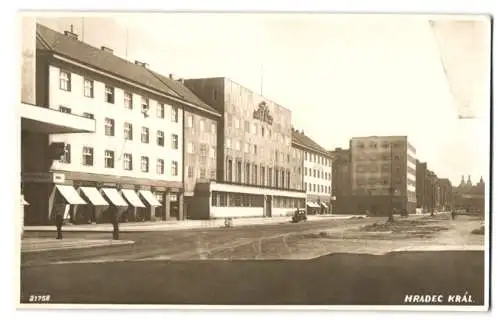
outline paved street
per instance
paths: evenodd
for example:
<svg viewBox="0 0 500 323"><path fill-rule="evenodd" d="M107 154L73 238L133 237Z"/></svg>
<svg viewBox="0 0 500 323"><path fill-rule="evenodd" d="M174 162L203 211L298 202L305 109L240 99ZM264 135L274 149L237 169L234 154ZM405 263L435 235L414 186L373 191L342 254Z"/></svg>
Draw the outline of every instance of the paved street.
<svg viewBox="0 0 500 323"><path fill-rule="evenodd" d="M134 243L119 245L22 253L21 286L21 299L26 301L30 295L43 292L51 294L52 302L69 303L76 299L80 303L177 304L372 304L401 304L405 294L424 292L447 293L462 293L466 290L475 296L473 305L483 303L484 237L471 235L470 231L480 226L480 221L464 217L454 222L444 216L440 218L415 217L405 220L399 218L393 226L385 227L385 218L370 218L316 221L294 224L290 223L220 228L142 232L121 232L120 239ZM110 232L65 232L65 239L110 240ZM54 232L25 232L25 239L53 239ZM447 251L427 251L438 249Z"/></svg>

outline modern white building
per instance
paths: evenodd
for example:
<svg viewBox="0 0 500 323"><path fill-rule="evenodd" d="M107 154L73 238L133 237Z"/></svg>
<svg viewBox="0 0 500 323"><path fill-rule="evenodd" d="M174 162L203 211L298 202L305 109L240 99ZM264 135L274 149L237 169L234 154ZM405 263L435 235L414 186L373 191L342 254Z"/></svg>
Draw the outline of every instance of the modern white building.
<svg viewBox="0 0 500 323"><path fill-rule="evenodd" d="M303 178L304 188L307 194L307 202L306 204L308 213L329 213L331 210L332 157L327 151L302 132L294 129L292 131L292 146L303 151L304 156L303 163Z"/></svg>
<svg viewBox="0 0 500 323"><path fill-rule="evenodd" d="M83 121L92 120L96 127L92 133L66 133L49 135L48 140L31 136L25 137L22 144L25 155L40 167L25 173L23 189L26 197L38 212L27 215L27 222L46 223L53 215L54 205L65 204L65 211L75 223L108 221L113 212L124 212L123 217L128 220L142 220L176 218L183 219L183 111L185 107L204 109L206 105L179 82L166 77L161 78L144 63L127 61L115 55L110 48L96 48L78 40L78 36L71 32L59 33L44 26L37 24L36 37L36 80L37 104L53 111L79 117Z"/></svg>

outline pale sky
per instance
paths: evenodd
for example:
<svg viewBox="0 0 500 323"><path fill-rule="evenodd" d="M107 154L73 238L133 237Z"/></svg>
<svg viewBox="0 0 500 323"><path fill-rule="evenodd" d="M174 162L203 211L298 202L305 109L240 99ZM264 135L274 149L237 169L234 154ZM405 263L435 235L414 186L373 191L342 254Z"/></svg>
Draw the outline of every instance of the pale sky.
<svg viewBox="0 0 500 323"><path fill-rule="evenodd" d="M490 24L486 17L457 17L412 15L270 14L147 14L129 14L60 18L43 17L37 21L58 31L69 30L71 23L82 40L82 25L84 41L96 47L104 45L113 49L118 56L148 62L151 69L166 75L172 73L178 77L187 78L225 76L255 91L260 92L262 75L264 96L291 110L293 126L303 131L326 149L347 148L351 137L375 135L408 135L411 143L416 147L418 159L428 162L428 167L440 177L448 177L456 186L462 175L471 175L473 182L488 176L489 154L489 116ZM436 22L433 29L427 20L432 18ZM458 114L471 117L476 119L459 119ZM444 72L442 61L448 74Z"/></svg>

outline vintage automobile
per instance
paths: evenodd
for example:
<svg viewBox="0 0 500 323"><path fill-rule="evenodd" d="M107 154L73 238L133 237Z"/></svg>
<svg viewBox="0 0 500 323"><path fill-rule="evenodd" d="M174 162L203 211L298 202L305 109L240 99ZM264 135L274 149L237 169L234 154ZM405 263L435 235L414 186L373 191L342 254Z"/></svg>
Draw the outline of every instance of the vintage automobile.
<svg viewBox="0 0 500 323"><path fill-rule="evenodd" d="M292 217L292 222L295 223L308 220L307 219L307 217L305 209L297 209Z"/></svg>

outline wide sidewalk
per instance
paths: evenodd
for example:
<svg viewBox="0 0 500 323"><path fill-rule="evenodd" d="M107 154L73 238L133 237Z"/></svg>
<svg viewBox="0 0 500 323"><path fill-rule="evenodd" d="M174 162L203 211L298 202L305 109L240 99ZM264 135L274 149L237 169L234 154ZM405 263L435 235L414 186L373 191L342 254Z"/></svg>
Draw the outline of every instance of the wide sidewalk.
<svg viewBox="0 0 500 323"><path fill-rule="evenodd" d="M168 231L171 230L197 229L225 227L225 218L217 218L219 219L203 220L164 221L150 222L134 222L120 223L120 231L124 232ZM245 226L266 225L286 223L291 223L291 217L277 217L263 218L233 218L232 223L233 226ZM112 232L112 225L107 222L102 224L63 225L62 230L68 232L72 231L77 232ZM347 219L366 216L360 215L342 215L326 214L324 215L308 215L308 221L318 221L336 219ZM55 225L46 225L44 226L24 226L24 231L56 231Z"/></svg>

